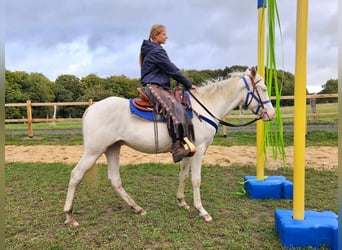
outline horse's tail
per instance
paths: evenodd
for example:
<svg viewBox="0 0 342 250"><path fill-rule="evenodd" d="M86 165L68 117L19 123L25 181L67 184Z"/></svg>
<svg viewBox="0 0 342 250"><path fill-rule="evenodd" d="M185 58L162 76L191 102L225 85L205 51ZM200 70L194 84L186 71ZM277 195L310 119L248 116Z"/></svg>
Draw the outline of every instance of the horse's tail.
<svg viewBox="0 0 342 250"><path fill-rule="evenodd" d="M86 174L85 179L88 183L93 184L95 184L98 178L98 173L97 168L95 163L88 171Z"/></svg>

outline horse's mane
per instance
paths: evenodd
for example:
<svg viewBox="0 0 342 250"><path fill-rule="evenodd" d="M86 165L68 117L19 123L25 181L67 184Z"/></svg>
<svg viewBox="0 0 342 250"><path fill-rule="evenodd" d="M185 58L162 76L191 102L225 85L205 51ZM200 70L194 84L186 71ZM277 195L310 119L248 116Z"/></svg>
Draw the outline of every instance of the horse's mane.
<svg viewBox="0 0 342 250"><path fill-rule="evenodd" d="M224 78L211 79L201 84L198 89L197 92L199 96L208 95L210 96L212 92L213 93L221 92L226 91L227 88L226 85L235 80L239 80L240 79L248 73L247 71L245 72L233 72L228 74L228 77Z"/></svg>

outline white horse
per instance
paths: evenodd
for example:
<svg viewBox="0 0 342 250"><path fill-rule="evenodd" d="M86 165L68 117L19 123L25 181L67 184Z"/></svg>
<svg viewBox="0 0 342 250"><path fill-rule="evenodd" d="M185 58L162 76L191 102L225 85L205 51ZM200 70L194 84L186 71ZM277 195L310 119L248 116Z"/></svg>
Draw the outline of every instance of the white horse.
<svg viewBox="0 0 342 250"><path fill-rule="evenodd" d="M145 210L136 203L126 192L121 183L119 158L121 145L126 145L143 153L156 153L155 123L142 119L130 113L129 100L118 97L109 97L90 106L86 111L83 117L83 129L84 151L80 160L71 173L64 209L66 216L65 224L69 226L79 226L78 222L73 218L72 205L76 188L86 173L96 162L99 157L104 153L107 159L108 167L108 177L113 187L129 207L133 208L135 213L142 215L146 214ZM266 121L274 118L275 112L267 94L265 83L253 67L252 69L228 79L199 87L193 94L213 114L220 119L237 106L243 104ZM218 121L208 114L196 100L191 99L192 108L202 117L194 116L193 121L196 139L194 143L197 149L194 156L184 158L180 164L179 185L176 197L180 208L189 209L189 205L185 202L184 187L186 178L189 174L189 170L191 165L191 180L193 188L193 197L194 207L199 211L199 215L207 221L211 221L212 217L203 207L200 194L202 158L208 147L212 142L217 129ZM170 152L171 142L165 122L157 122L158 134L158 153Z"/></svg>

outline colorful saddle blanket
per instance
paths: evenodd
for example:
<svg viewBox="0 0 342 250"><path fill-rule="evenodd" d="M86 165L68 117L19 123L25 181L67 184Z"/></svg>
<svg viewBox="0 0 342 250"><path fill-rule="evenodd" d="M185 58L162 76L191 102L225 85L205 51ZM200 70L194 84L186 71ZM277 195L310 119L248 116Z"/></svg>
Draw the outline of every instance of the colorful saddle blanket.
<svg viewBox="0 0 342 250"><path fill-rule="evenodd" d="M141 118L146 119L152 121L156 120L159 121L163 121L163 120L158 114L154 114L153 111L144 111L137 108L133 103L133 99L131 97L129 100L129 104L131 113ZM193 113L191 109L188 109L186 110L191 120L193 117ZM184 95L187 98L188 102L190 105L191 107L191 101L189 95L189 93L185 92Z"/></svg>

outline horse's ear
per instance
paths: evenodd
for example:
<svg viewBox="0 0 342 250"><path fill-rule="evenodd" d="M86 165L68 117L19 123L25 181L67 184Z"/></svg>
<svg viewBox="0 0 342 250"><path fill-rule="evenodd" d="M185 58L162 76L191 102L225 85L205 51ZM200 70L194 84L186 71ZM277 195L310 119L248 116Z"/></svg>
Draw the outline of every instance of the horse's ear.
<svg viewBox="0 0 342 250"><path fill-rule="evenodd" d="M255 77L257 72L255 67L252 67L251 70L251 74L253 78Z"/></svg>

